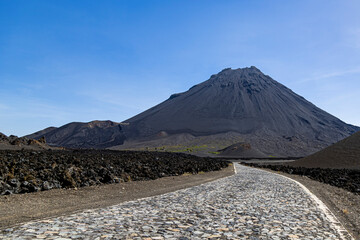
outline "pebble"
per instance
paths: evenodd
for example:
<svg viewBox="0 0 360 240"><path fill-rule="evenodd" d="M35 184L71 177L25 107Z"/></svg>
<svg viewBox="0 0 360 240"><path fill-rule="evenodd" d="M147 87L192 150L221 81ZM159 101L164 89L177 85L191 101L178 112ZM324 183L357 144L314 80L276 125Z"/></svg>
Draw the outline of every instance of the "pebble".
<svg viewBox="0 0 360 240"><path fill-rule="evenodd" d="M178 191L152 197L127 202L109 207L84 211L76 214L32 222L12 228L7 229L0 232L0 239L95 239L220 239L351 239L351 237L343 233L344 237L337 231L333 224L308 194L296 183L279 175L256 169L235 164L237 171L235 175L208 183Z"/></svg>

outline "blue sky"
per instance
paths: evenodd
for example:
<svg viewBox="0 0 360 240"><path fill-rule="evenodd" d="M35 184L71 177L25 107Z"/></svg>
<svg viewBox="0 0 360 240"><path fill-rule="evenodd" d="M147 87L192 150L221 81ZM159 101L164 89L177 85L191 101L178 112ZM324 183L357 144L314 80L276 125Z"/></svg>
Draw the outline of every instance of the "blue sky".
<svg viewBox="0 0 360 240"><path fill-rule="evenodd" d="M172 93L181 92L227 67L238 68L253 65L321 108L348 123L360 126L360 1L303 0L263 1L214 1L208 0L190 1L139 1L135 0L99 1L58 1L34 0L30 1L0 0L0 132L22 136L50 126L59 126L74 121L111 120L120 122L155 105L168 98Z"/></svg>

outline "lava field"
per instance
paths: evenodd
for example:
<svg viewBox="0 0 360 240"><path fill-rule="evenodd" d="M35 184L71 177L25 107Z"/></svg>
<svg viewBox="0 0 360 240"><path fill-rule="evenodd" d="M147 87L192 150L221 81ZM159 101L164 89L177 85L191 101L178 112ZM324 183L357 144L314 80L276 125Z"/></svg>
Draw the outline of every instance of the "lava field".
<svg viewBox="0 0 360 240"><path fill-rule="evenodd" d="M228 161L203 158L191 155L179 153L122 151L98 150L34 151L18 151L4 150L0 152L0 195L34 192L38 191L49 190L55 188L75 188L87 186L131 181L147 180L156 179L161 177L181 175L185 173L195 174L200 172L217 171L230 165Z"/></svg>

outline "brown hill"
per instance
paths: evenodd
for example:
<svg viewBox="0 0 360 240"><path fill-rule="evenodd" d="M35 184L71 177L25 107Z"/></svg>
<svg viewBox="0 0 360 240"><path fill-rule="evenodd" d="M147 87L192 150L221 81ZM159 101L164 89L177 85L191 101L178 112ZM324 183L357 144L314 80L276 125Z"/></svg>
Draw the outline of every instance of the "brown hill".
<svg viewBox="0 0 360 240"><path fill-rule="evenodd" d="M219 156L226 157L230 157L249 158L264 158L268 157L268 156L256 149L255 149L248 143L240 142L242 143L237 143L230 146L226 148L219 151L220 152Z"/></svg>
<svg viewBox="0 0 360 240"><path fill-rule="evenodd" d="M305 167L312 168L331 168L340 169L344 168L351 169L360 169L360 131L351 136L322 150L305 158L301 159L289 164L291 166Z"/></svg>
<svg viewBox="0 0 360 240"><path fill-rule="evenodd" d="M109 121L94 121L86 123L76 122L70 123L58 128L48 128L30 135L25 136L31 138L38 139L44 136L50 145L67 147L72 148L105 148L123 143L125 137L122 131L122 127L120 123Z"/></svg>

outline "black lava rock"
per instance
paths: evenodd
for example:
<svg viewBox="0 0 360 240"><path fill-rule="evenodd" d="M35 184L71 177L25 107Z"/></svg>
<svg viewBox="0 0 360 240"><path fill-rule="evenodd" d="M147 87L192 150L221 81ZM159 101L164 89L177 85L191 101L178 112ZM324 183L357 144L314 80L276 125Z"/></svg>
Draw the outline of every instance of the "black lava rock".
<svg viewBox="0 0 360 240"><path fill-rule="evenodd" d="M94 185L133 181L155 179L160 177L180 175L186 173L191 173L195 174L201 171L205 172L219 170L228 166L229 162L215 159L197 157L192 155L177 153L155 152L113 151L107 150L83 150L51 151L16 151L4 150L0 152L0 194L24 193L41 191L56 188L75 188Z"/></svg>

